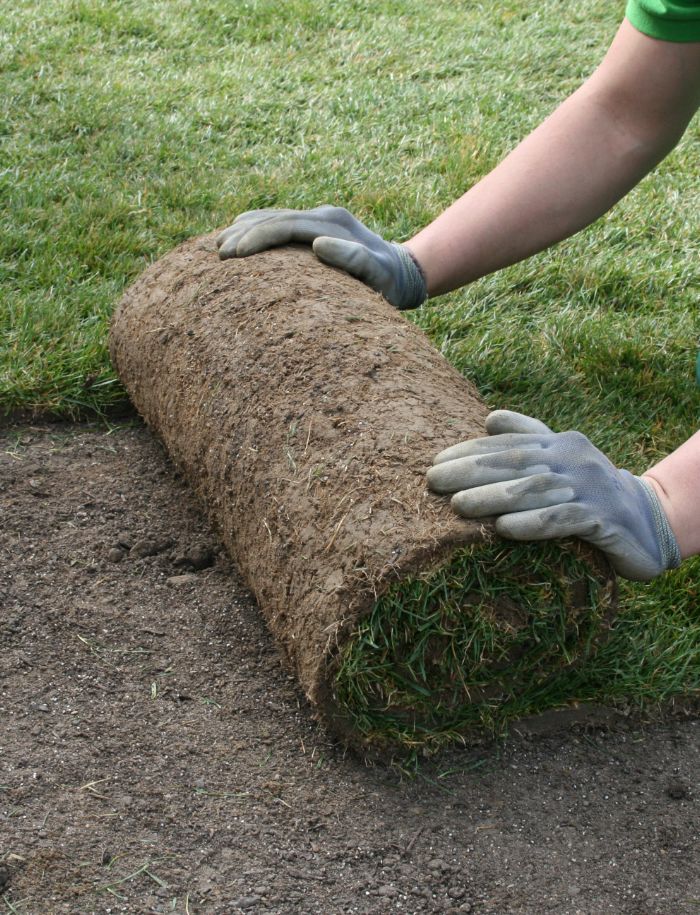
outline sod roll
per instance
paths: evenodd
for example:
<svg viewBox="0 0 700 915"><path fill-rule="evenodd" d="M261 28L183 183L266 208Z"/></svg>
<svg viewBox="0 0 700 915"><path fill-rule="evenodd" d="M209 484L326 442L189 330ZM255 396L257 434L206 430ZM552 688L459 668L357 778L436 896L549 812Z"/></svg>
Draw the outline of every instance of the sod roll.
<svg viewBox="0 0 700 915"><path fill-rule="evenodd" d="M582 661L605 634L614 600L613 577L602 556L579 542L518 545L496 538L490 525L455 517L447 500L426 490L425 472L436 452L462 439L484 434L487 409L474 389L432 346L424 334L379 296L351 277L321 264L306 248L276 249L251 258L219 262L212 235L188 241L148 268L126 293L114 316L110 341L112 360L134 404L198 492L318 716L344 741L365 752L405 749L433 750L453 740L466 740L547 706L547 684L563 669Z"/></svg>

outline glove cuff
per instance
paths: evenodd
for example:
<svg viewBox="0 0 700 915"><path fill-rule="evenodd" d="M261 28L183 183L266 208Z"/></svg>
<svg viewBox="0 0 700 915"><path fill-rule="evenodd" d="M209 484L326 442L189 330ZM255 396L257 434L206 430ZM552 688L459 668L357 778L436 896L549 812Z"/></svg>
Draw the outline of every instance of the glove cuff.
<svg viewBox="0 0 700 915"><path fill-rule="evenodd" d="M404 274L406 278L406 286L402 291L400 303L395 303L400 310L407 310L417 308L428 298L425 277L421 267L407 248L393 241L392 244L404 269Z"/></svg>
<svg viewBox="0 0 700 915"><path fill-rule="evenodd" d="M658 537L659 546L661 551L661 559L665 569L670 569L679 567L681 563L681 555L677 542L655 489L652 484L642 477L636 477L646 493Z"/></svg>

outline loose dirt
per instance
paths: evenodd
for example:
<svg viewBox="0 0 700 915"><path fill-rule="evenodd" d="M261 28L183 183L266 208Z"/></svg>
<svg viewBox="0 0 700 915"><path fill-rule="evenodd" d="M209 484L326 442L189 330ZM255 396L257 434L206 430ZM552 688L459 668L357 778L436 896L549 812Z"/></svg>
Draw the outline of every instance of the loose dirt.
<svg viewBox="0 0 700 915"><path fill-rule="evenodd" d="M313 718L242 583L189 491L151 435L137 423L117 426L19 426L0 431L0 911L30 915L69 913L165 913L227 915L234 913L435 913L677 915L700 912L700 871L697 773L700 769L700 723L693 719L647 722L599 711L522 723L505 742L450 753L425 766L414 780L378 767L368 768L330 740Z"/></svg>

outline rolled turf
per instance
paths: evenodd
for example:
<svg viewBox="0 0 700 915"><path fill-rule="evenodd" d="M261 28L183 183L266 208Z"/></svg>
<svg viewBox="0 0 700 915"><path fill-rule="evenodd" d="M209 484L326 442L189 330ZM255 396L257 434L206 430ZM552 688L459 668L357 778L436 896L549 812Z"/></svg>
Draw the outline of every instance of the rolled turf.
<svg viewBox="0 0 700 915"><path fill-rule="evenodd" d="M487 410L474 389L432 346L426 336L378 295L345 274L322 265L306 248L284 248L245 259L219 262L212 235L187 242L150 267L127 292L114 315L110 341L112 360L136 407L163 442L202 499L318 715L343 741L366 753L426 750L500 730L511 719L547 707L547 685L563 668L581 662L605 636L614 603L614 577L600 554L579 543L515 544L496 538L490 525L462 520L453 514L447 500L426 491L425 471L437 451L462 439L484 434Z"/></svg>

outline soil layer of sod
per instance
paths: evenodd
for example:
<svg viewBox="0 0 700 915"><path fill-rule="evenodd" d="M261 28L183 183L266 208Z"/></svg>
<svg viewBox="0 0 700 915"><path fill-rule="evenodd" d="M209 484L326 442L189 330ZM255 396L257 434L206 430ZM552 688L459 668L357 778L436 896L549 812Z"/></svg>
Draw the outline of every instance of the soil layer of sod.
<svg viewBox="0 0 700 915"><path fill-rule="evenodd" d="M496 538L489 526L456 518L446 499L427 492L424 472L438 449L484 432L486 408L471 385L433 348L427 338L382 298L351 277L323 265L305 248L280 249L242 260L219 262L212 235L185 243L152 266L128 290L115 315L110 339L113 361L133 401L202 498L312 703L335 733L363 751L430 750L502 728L509 720L548 707L547 683L563 669L587 657L604 634L613 601L613 578L600 555L578 543L516 545Z"/></svg>

